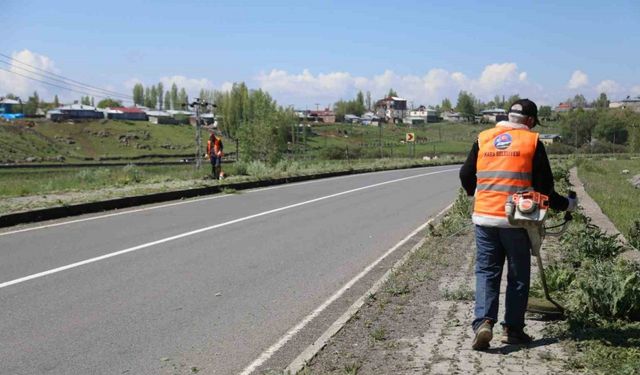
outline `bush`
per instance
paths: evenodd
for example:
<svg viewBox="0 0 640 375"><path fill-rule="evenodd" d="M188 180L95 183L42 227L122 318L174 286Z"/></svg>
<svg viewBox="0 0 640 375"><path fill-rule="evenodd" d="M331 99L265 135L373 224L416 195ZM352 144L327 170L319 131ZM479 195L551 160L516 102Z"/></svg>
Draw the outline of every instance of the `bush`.
<svg viewBox="0 0 640 375"><path fill-rule="evenodd" d="M363 157L363 151L361 147L357 147L353 146L352 147L340 146L333 146L335 147L326 148L321 151L320 155L322 159L335 160L357 159Z"/></svg>
<svg viewBox="0 0 640 375"><path fill-rule="evenodd" d="M580 152L585 153L624 153L628 152L627 147L622 145L614 144L609 142L596 140L589 144L586 144L580 147Z"/></svg>
<svg viewBox="0 0 640 375"><path fill-rule="evenodd" d="M582 324L597 323L601 320L609 321L620 320L640 320L640 266L622 260L608 260L604 261L589 261L584 263L568 291L567 306L571 320Z"/></svg>
<svg viewBox="0 0 640 375"><path fill-rule="evenodd" d="M268 179L273 177L273 170L267 166L264 162L258 161L251 161L247 166L247 174L251 176L255 177L259 179Z"/></svg>
<svg viewBox="0 0 640 375"><path fill-rule="evenodd" d="M584 259L602 260L611 259L624 251L623 247L618 243L617 235L608 235L599 228L589 224L574 226L566 234L562 236L560 241L565 249L563 259L578 268Z"/></svg>
<svg viewBox="0 0 640 375"><path fill-rule="evenodd" d="M565 144L557 142L554 143L546 146L545 147L545 148L548 154L571 154L575 152L575 147Z"/></svg>
<svg viewBox="0 0 640 375"><path fill-rule="evenodd" d="M636 219L629 230L627 237L629 244L639 250L640 250L640 220Z"/></svg>

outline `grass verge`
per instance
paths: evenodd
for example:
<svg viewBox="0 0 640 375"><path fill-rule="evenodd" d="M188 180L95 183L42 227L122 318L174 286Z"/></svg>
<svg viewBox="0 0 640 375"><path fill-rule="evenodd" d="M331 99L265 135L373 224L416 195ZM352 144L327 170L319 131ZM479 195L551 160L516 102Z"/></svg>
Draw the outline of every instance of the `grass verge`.
<svg viewBox="0 0 640 375"><path fill-rule="evenodd" d="M547 266L545 272L550 289L554 291L554 298L566 307L567 321L555 324L550 329L556 335L567 340L567 346L572 353L569 367L593 373L622 374L640 374L640 266L616 257L624 250L614 236L609 236L591 224L589 218L578 212L567 230L553 248L553 260ZM557 166L554 176L558 179L560 189L568 187L567 170L561 166ZM602 176L610 190L617 189L613 175L608 181ZM542 295L539 281L533 284L532 294ZM617 211L610 211L613 216L621 216ZM585 162L580 162L584 169Z"/></svg>
<svg viewBox="0 0 640 375"><path fill-rule="evenodd" d="M640 159L631 159L623 160L606 159L602 160L578 160L578 174L588 193L597 203L618 229L636 248L640 248L640 189L634 188L629 181L631 177L640 175ZM627 170L626 175L621 172Z"/></svg>

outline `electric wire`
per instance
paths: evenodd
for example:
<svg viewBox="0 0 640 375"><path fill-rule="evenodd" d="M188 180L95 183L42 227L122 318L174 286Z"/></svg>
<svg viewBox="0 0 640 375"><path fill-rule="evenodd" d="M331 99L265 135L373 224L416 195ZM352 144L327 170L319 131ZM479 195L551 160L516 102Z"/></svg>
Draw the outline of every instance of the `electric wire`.
<svg viewBox="0 0 640 375"><path fill-rule="evenodd" d="M42 72L48 76L59 77L56 80L62 79L69 82L65 84L73 84L86 87L92 90L90 91L96 90L113 95L124 96L132 99L132 95L123 94L115 91L104 89L88 84L54 73L34 66L24 62L2 53L0 53L0 56L11 61L24 65ZM22 69L27 70L25 68L17 67ZM48 77L46 77L52 79L54 78ZM37 74L42 74L41 72Z"/></svg>
<svg viewBox="0 0 640 375"><path fill-rule="evenodd" d="M38 75L38 79L45 79L50 81L54 81L72 87L74 87L91 92L96 92L96 94L89 94L92 95L107 95L112 98L121 99L132 100L133 97L128 95L122 94L112 94L109 92L102 92L96 89L90 89L78 84L71 83L54 77L49 77L46 75L41 73L17 66L11 64L11 63L4 61L0 58L0 63L7 64L13 68L22 70L30 74Z"/></svg>
<svg viewBox="0 0 640 375"><path fill-rule="evenodd" d="M80 91L75 89L58 85L23 74L16 72L0 67L0 70L4 71L21 76L25 78L29 79L49 85L55 87L66 90L71 91L78 93L103 99L107 99L112 98L111 96L101 95L92 94L84 91ZM129 102L133 100L127 99Z"/></svg>

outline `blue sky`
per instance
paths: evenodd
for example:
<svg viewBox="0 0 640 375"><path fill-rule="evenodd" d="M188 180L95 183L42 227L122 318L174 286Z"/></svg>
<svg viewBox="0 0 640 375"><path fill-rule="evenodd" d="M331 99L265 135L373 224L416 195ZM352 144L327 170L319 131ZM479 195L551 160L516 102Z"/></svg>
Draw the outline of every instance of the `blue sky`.
<svg viewBox="0 0 640 375"><path fill-rule="evenodd" d="M175 82L195 94L201 88L226 89L231 82L244 81L251 87L268 90L281 104L303 106L327 105L341 98L351 98L358 90L371 91L374 97L382 96L390 87L417 104L437 104L444 96L454 99L460 89L469 90L483 99L519 93L542 103L554 104L579 92L590 98L605 90L613 99L640 94L640 1L411 1L398 2L382 1L139 1L99 3L68 1L55 2L26 0L2 2L3 36L0 53L76 80L128 94L133 83ZM80 95L52 88L0 70L0 94L10 91L23 95L36 89L46 97L55 93L69 99ZM0 68L14 70L4 63Z"/></svg>

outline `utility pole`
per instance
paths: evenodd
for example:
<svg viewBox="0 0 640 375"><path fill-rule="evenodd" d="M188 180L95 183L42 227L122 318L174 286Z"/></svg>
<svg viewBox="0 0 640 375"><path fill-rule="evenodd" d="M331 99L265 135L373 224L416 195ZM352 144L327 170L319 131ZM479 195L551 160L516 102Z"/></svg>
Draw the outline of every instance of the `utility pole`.
<svg viewBox="0 0 640 375"><path fill-rule="evenodd" d="M195 127L196 131L195 138L196 146L195 155L196 169L200 170L202 166L202 146L201 125L201 121L200 117L201 109L209 109L213 110L216 106L215 104L209 103L204 100L205 99L196 98L192 103L183 103L183 107L190 107L195 109L196 115L196 125Z"/></svg>
<svg viewBox="0 0 640 375"><path fill-rule="evenodd" d="M383 149L382 140L383 130L382 123L380 120L379 125L379 140L380 154L380 158L383 158Z"/></svg>

